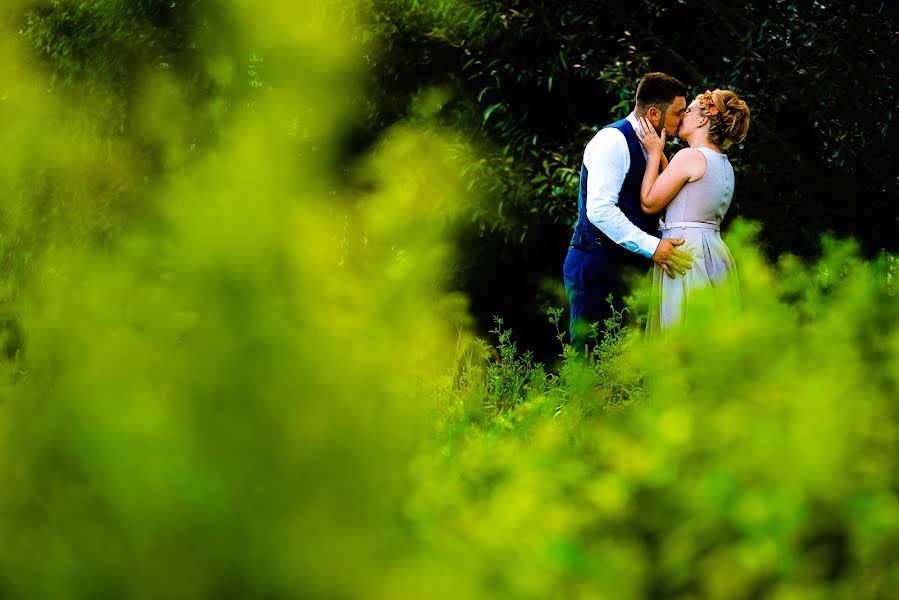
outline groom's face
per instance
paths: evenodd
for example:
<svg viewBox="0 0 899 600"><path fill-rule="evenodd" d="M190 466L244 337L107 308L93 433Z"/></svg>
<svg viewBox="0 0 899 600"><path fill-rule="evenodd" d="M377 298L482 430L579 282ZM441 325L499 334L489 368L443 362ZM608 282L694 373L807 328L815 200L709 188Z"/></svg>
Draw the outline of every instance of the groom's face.
<svg viewBox="0 0 899 600"><path fill-rule="evenodd" d="M684 96L677 96L674 100L663 117L663 125L666 131L666 137L671 138L676 136L683 118L684 113L686 109L686 101ZM658 133L661 133L661 127L658 127Z"/></svg>

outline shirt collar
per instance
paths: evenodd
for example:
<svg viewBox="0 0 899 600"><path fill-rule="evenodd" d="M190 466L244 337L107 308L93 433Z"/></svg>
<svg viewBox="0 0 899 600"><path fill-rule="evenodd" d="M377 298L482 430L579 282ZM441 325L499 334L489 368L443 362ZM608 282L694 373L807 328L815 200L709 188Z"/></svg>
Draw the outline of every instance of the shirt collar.
<svg viewBox="0 0 899 600"><path fill-rule="evenodd" d="M627 121L634 127L635 131L639 125L637 118L633 112L631 112L626 118Z"/></svg>
<svg viewBox="0 0 899 600"><path fill-rule="evenodd" d="M625 119L633 126L635 133L638 129L639 125L637 118L632 111ZM647 154L646 150L641 143L640 148L645 158Z"/></svg>

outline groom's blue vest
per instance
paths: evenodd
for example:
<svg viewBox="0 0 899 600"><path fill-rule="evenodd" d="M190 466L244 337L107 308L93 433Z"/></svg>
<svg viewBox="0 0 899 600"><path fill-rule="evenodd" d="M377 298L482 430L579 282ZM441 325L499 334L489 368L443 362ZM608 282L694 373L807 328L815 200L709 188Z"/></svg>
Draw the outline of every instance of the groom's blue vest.
<svg viewBox="0 0 899 600"><path fill-rule="evenodd" d="M646 165L646 161L639 141L631 125L626 118L606 126L617 129L623 133L627 142L630 159L630 166L619 194L618 206L627 218L635 225L648 234L658 236L658 215L647 215L642 210L640 202L640 190ZM598 246L618 246L608 238L588 219L586 209L587 182L589 175L587 168L582 164L578 202L579 215L570 244L592 253Z"/></svg>

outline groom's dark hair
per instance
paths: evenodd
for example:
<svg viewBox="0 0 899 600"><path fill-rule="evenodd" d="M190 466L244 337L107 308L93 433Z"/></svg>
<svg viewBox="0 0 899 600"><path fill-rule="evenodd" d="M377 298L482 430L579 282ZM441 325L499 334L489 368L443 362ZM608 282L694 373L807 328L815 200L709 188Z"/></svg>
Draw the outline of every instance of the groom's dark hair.
<svg viewBox="0 0 899 600"><path fill-rule="evenodd" d="M657 107L664 116L676 97L682 96L686 99L687 91L685 85L677 79L661 72L652 72L644 75L637 86L636 99L636 115L644 115L651 106Z"/></svg>

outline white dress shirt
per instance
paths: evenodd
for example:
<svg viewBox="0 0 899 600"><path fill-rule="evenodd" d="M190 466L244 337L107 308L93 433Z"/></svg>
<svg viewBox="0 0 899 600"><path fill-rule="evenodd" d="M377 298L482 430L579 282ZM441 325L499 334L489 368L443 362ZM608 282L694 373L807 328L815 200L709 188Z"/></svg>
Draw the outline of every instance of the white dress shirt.
<svg viewBox="0 0 899 600"><path fill-rule="evenodd" d="M618 206L619 193L630 167L630 154L624 133L615 128L607 127L599 131L586 146L584 153L584 164L588 172L586 207L586 213L589 220L614 242L628 250L650 258L654 255L661 240L646 233L630 221ZM636 116L632 112L626 118L636 130L639 125ZM645 158L647 151L640 145Z"/></svg>

